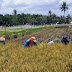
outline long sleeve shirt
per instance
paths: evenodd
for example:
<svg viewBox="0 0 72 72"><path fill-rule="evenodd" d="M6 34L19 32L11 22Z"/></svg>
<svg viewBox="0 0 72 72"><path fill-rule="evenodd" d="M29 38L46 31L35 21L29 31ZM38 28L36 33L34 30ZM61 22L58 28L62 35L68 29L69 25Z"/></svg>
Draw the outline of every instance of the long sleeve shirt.
<svg viewBox="0 0 72 72"><path fill-rule="evenodd" d="M29 47L30 41L30 39L29 39L27 40L26 40L25 44L24 42L24 47ZM38 45L35 41L34 44L35 46L39 46Z"/></svg>

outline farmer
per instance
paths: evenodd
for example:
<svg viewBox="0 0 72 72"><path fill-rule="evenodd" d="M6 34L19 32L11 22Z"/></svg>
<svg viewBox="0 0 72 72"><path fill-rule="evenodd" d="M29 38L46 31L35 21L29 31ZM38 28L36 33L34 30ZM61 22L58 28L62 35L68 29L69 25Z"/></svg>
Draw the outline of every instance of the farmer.
<svg viewBox="0 0 72 72"><path fill-rule="evenodd" d="M5 46L5 38L4 37L0 37L0 43L3 43Z"/></svg>
<svg viewBox="0 0 72 72"><path fill-rule="evenodd" d="M48 46L50 44L54 44L56 41L57 43L61 41L60 40L58 37L52 40L53 41L48 42Z"/></svg>
<svg viewBox="0 0 72 72"><path fill-rule="evenodd" d="M61 43L65 44L65 45L69 44L70 40L66 37L68 36L64 36L61 41Z"/></svg>
<svg viewBox="0 0 72 72"><path fill-rule="evenodd" d="M38 46L36 42L36 38L34 37L29 38L31 39L26 40L25 44L24 42L24 47L29 47L34 46L32 45Z"/></svg>

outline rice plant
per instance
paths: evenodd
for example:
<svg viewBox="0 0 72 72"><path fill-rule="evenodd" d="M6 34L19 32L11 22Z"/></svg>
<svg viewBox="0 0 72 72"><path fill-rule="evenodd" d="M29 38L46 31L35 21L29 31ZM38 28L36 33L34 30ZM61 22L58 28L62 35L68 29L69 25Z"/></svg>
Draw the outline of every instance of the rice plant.
<svg viewBox="0 0 72 72"><path fill-rule="evenodd" d="M47 43L40 44L38 47L32 46L34 47L24 48L21 44L15 43L8 43L4 46L3 44L0 44L0 72L71 72L72 70L72 42L68 45L64 45L60 43L50 44L52 45L47 45Z"/></svg>

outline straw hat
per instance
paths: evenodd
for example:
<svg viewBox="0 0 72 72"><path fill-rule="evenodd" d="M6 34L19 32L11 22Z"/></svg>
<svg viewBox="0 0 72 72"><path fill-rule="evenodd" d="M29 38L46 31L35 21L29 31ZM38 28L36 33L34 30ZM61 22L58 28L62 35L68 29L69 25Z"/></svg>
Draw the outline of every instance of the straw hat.
<svg viewBox="0 0 72 72"><path fill-rule="evenodd" d="M0 41L5 41L5 38L4 37L0 37Z"/></svg>
<svg viewBox="0 0 72 72"><path fill-rule="evenodd" d="M36 38L35 37L31 37L30 40L36 42Z"/></svg>

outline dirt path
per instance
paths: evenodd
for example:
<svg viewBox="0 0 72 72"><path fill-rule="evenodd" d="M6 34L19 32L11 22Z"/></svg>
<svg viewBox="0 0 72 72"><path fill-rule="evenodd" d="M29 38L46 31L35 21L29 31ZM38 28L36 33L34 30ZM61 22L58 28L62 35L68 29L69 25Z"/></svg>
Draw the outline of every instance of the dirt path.
<svg viewBox="0 0 72 72"><path fill-rule="evenodd" d="M48 29L37 32L27 35L26 35L23 37L19 37L16 39L7 40L7 42L17 42L22 44L28 39L33 36L36 37L37 41L37 43L48 42L51 40L52 40L57 37L61 38L60 39L64 36L68 36L69 39L69 36L72 42L72 34L69 33L71 33L69 29L67 28L54 28L52 29Z"/></svg>

